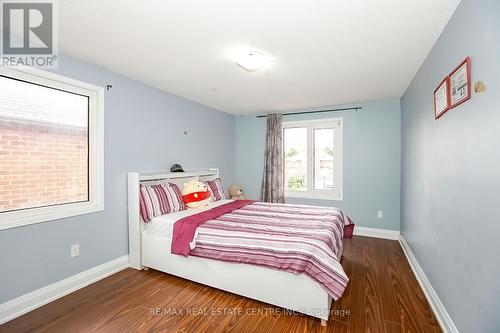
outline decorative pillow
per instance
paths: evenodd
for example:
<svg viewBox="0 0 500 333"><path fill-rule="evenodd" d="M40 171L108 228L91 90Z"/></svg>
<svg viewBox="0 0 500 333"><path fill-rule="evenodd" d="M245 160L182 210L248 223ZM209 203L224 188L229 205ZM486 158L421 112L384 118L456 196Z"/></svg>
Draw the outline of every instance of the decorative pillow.
<svg viewBox="0 0 500 333"><path fill-rule="evenodd" d="M209 204L213 201L211 192L208 189L208 185L198 180L195 179L183 184L183 188L181 192L183 200L187 208L197 208L205 206Z"/></svg>
<svg viewBox="0 0 500 333"><path fill-rule="evenodd" d="M205 182L206 186L207 184L207 189L209 193L211 198L212 198L212 201L215 201L215 197L213 192L211 188L208 184L208 182Z"/></svg>
<svg viewBox="0 0 500 333"><path fill-rule="evenodd" d="M186 209L186 207L183 201L181 193L176 184L170 183L169 184L147 185L140 185L140 212L142 217L145 222L149 222L153 217Z"/></svg>
<svg viewBox="0 0 500 333"><path fill-rule="evenodd" d="M220 178L217 178L211 181L205 181L208 186L208 188L214 198L214 201L225 199L225 193Z"/></svg>

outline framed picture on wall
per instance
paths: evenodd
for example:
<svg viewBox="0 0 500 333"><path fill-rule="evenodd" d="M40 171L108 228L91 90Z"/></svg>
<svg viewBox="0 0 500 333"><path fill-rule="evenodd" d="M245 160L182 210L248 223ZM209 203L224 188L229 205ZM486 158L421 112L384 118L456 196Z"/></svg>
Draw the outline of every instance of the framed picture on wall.
<svg viewBox="0 0 500 333"><path fill-rule="evenodd" d="M455 68L449 76L450 80L450 108L453 108L458 105L466 101L471 98L471 73L470 58L468 57Z"/></svg>
<svg viewBox="0 0 500 333"><path fill-rule="evenodd" d="M449 90L449 77L447 76L439 85L434 92L434 103L435 119L437 119L441 116L448 110L450 109Z"/></svg>

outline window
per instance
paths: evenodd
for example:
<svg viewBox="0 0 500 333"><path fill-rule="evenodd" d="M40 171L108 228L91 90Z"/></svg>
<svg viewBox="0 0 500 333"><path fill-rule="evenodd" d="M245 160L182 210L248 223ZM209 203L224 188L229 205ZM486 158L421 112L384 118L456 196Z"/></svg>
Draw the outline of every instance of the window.
<svg viewBox="0 0 500 333"><path fill-rule="evenodd" d="M103 89L98 87L34 69L26 70L18 70L4 68L0 70L0 229L40 222L103 210Z"/></svg>
<svg viewBox="0 0 500 333"><path fill-rule="evenodd" d="M342 120L338 119L317 121L287 122L283 123L284 139L284 175L285 197L299 197L338 200L342 200L343 191L342 184Z"/></svg>

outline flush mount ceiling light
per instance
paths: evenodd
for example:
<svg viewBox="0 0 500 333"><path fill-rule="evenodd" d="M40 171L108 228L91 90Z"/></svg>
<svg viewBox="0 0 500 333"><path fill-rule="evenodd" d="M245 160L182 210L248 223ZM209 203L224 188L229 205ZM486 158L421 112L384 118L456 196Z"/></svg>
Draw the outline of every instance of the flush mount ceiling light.
<svg viewBox="0 0 500 333"><path fill-rule="evenodd" d="M253 72L269 68L271 63L270 58L260 51L254 50L249 50L242 52L237 57L236 62L238 66L247 71Z"/></svg>

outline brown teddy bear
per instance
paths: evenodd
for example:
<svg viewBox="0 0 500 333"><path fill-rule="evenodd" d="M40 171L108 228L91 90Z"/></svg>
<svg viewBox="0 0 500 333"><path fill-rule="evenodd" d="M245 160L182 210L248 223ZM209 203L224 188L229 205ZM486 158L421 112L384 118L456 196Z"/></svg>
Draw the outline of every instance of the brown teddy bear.
<svg viewBox="0 0 500 333"><path fill-rule="evenodd" d="M229 193L231 197L232 200L242 200L246 199L242 196L243 190L241 186L237 184L232 184L229 189Z"/></svg>

